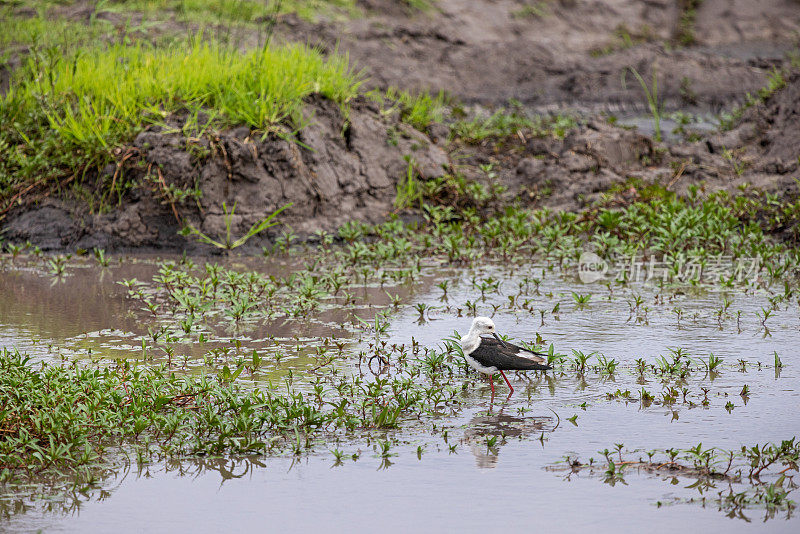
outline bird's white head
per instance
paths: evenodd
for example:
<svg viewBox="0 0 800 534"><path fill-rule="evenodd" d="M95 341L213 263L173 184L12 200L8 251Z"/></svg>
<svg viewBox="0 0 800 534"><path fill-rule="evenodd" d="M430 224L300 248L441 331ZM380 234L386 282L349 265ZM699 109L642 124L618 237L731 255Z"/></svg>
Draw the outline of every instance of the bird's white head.
<svg viewBox="0 0 800 534"><path fill-rule="evenodd" d="M491 334L493 335L496 334L495 326L493 322L490 318L486 317L476 317L473 321L471 326L470 333L474 335Z"/></svg>

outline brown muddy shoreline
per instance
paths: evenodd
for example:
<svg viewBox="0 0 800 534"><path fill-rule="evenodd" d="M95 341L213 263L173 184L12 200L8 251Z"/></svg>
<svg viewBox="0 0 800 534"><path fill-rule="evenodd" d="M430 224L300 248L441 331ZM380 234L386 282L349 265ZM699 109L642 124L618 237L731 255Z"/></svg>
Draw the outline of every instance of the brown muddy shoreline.
<svg viewBox="0 0 800 534"><path fill-rule="evenodd" d="M297 143L274 136L262 139L243 127L195 139L149 127L118 153L116 161L86 183L123 179L135 184L109 213L98 213L73 195L31 194L0 221L4 237L11 242L29 242L46 250L104 249L210 252L212 248L177 233L186 221L213 237L224 233L223 203L237 206L232 222L234 235L241 235L254 223L285 204L293 204L279 219L301 239L312 239L315 231L333 232L350 219L377 224L393 214L396 186L411 164L421 180L457 172L472 180L489 181L481 166L491 164L495 181L508 189L487 211L516 200L528 206L573 210L587 207L617 183L657 183L682 194L694 183L706 191L725 190L735 193L743 183L791 199L798 195L800 139L800 76L791 74L784 89L745 112L736 126L727 132L701 136L699 141L667 144L610 123L595 112L644 109L643 89L625 71L632 66L648 81L654 68L658 76L660 100L666 109L730 110L765 85L775 68L788 68L800 35L800 4L792 0L765 0L756 9L748 3L707 0L700 4L693 22L694 42L689 46L677 45L682 3L665 0L584 2L568 0L546 3L547 13L534 10L530 2L438 0L433 9L416 13L385 0L363 0L367 16L353 20L310 23L293 16L282 17L275 30L279 40L307 42L348 53L355 64L364 68L371 86L448 92L461 102L493 108L517 99L527 110L581 109L595 111L563 139L519 136L472 145L448 140L449 127L437 123L420 133L364 97L353 103L347 121L336 105L317 97L306 102L309 125L297 135ZM248 243L255 248L271 244L284 228L276 227ZM202 193L199 199L176 200L167 191L190 188ZM180 127L184 118L175 116L169 126ZM252 36L238 36L244 47Z"/></svg>

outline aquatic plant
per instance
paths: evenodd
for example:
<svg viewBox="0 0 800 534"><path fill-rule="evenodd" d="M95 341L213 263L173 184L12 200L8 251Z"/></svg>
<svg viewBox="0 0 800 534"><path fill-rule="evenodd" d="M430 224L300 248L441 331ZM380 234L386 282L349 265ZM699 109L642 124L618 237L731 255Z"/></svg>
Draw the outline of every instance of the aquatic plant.
<svg viewBox="0 0 800 534"><path fill-rule="evenodd" d="M216 240L205 234L191 224L187 224L181 232L181 236L194 235L202 242L224 250L230 251L243 245L251 238L267 229L277 225L279 223L273 220L284 210L291 207L291 203L285 205L274 211L266 217L254 223L248 231L243 235L237 239L233 239L231 229L236 203L231 208L229 212L225 202L223 202L223 217L226 231L224 240Z"/></svg>
<svg viewBox="0 0 800 534"><path fill-rule="evenodd" d="M34 365L20 353L3 349L0 355L0 390L4 399L0 446L1 481L5 483L44 470L72 473L113 460L109 455L109 446L113 443L132 448L145 459L153 455L218 454L224 452L255 453L285 446L297 450L296 432L311 433L342 427L350 430L396 427L404 414L410 411L423 413L452 400L457 391L438 384L435 378L449 367L443 359L437 358L435 367L420 367L410 361L389 374L365 382L359 377L342 377L336 374L324 374L325 389L317 389L318 403L292 387L290 378L281 390L269 388L245 389L237 381L248 364L245 360L234 368L224 365L216 377L179 376L163 367L136 367L124 361L112 367ZM408 347L390 347L387 353L392 359L409 351ZM250 360L254 368L260 366L260 356ZM303 451L312 445L299 445ZM430 376L433 383L421 377Z"/></svg>
<svg viewBox="0 0 800 534"><path fill-rule="evenodd" d="M724 450L717 448L704 448L702 443L685 449L673 448L645 451L647 458L632 456L642 450L623 450L623 444L616 444L613 452L608 449L599 452L605 459L605 465L593 461L583 462L572 456L567 457L563 464L556 464L549 467L550 471L567 471L571 473L588 472L589 476L597 476L610 485L625 481L624 474L632 472L655 473L669 475L665 480L674 480L678 476L696 480L686 488L697 490L701 498L677 502L694 502L704 505L710 501L732 517L746 517L741 514L746 510L761 508L766 510L765 520L775 517L777 512L786 512L786 518L790 517L796 505L788 496L798 487L793 478L797 473L800 456L800 449L794 437L779 443L756 444L750 447L744 446L739 450ZM718 481L725 481L728 488L712 492ZM782 471L767 471L773 466L783 467ZM768 472L772 480L768 482L761 479ZM617 459L611 458L616 451Z"/></svg>

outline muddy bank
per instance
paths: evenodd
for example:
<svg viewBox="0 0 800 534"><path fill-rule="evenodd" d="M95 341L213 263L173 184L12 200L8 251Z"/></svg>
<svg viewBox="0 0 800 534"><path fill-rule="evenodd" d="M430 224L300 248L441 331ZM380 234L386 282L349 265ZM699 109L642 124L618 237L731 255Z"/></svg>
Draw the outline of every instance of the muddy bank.
<svg viewBox="0 0 800 534"><path fill-rule="evenodd" d="M513 137L499 145L490 143L482 146L450 146L452 157L463 165L462 172L474 180L486 180L480 165L493 164L499 182L508 188L506 201L519 200L529 206L547 206L555 209L574 210L588 207L618 183L657 184L683 195L687 193L690 186L698 186L703 193L724 191L740 195L743 188L776 194L780 199L792 200L800 194L800 72L787 76L785 87L763 101L756 102L744 111L732 130L708 135L693 131L690 124L686 133L695 133L695 142L660 143L632 129L615 126L602 119L589 120L562 139ZM633 189L622 196L629 200L637 198L637 191Z"/></svg>
<svg viewBox="0 0 800 534"><path fill-rule="evenodd" d="M647 0L427 0L428 8L410 7L408 3L395 0L357 0L358 11L333 15L321 9L318 21L308 21L294 14L261 18L241 27L220 20L204 30L244 48L263 46L265 30L274 24L274 38L279 41L313 43L328 51L345 52L369 77L368 87L444 91L468 103L500 105L514 99L537 109L576 108L595 111L646 108L640 86L630 77L623 82L623 73L632 66L648 79L653 69L658 73L660 97L667 107L676 109L689 105L715 110L743 100L745 94L763 87L773 67L785 65L800 45L800 6L796 0ZM198 23L187 22L185 15L167 7L156 15L85 0L74 0L54 8L49 14L85 24L98 19L145 40L157 42L164 36L189 34L199 29ZM8 60L0 68L0 91L7 89L9 72L28 51L11 48ZM14 13L34 17L34 11L21 5Z"/></svg>
<svg viewBox="0 0 800 534"><path fill-rule="evenodd" d="M714 139L715 146L727 145L728 149L741 149L746 156L752 159L753 166L783 170L796 169L800 155L800 73L795 72L787 79L785 88L762 102L755 102L743 112L738 124L729 132Z"/></svg>
<svg viewBox="0 0 800 534"><path fill-rule="evenodd" d="M244 127L196 137L182 133L187 119L173 116L166 128L150 127L116 153L117 162L82 183L83 191L114 189L117 198L102 198L103 206L93 205L73 184L56 196L34 191L0 221L4 238L16 242L30 241L46 250L107 249L211 250L194 238L177 235L186 221L215 239L224 237L226 218L223 205L237 208L230 221L234 238L283 205L292 204L279 218L287 227L277 227L249 242L254 248L272 244L285 228L304 240L319 231L333 232L348 220L376 223L393 214L397 184L406 174L410 163L421 180L459 172L470 180L503 184L508 190L492 210L507 202L572 210L589 206L617 183L657 183L682 194L695 183L707 190L737 191L744 183L788 197L797 196L800 84L795 74L781 92L746 110L733 130L684 143L662 144L633 130L614 126L595 113L563 139L534 137L522 131L508 139L491 139L478 145L451 140L448 125L434 124L425 132L417 131L365 98L355 101L347 118L335 105L317 97L307 102L308 126L293 140L273 134L263 139ZM662 0L643 2L631 0L529 2L518 0L437 0L431 9L416 11L387 0L361 0L365 17L311 23L290 15L279 18L277 39L310 42L349 53L352 61L364 69L374 87L445 90L463 102L478 102L492 107L514 98L534 112L564 107L583 110L642 108L643 90L626 70L633 66L648 82L654 69L659 78L659 97L666 108L715 109L743 101L746 92L757 93L775 67L787 64L786 52L796 47L800 25L800 4L792 0L764 0L757 8L744 1L704 0L686 23L687 2ZM0 67L0 89L6 83L11 66ZM255 35L244 34L243 46Z"/></svg>
<svg viewBox="0 0 800 534"><path fill-rule="evenodd" d="M211 249L194 238L177 235L185 220L215 239L224 238L226 219L223 204L237 207L231 219L233 238L243 235L252 225L288 202L293 205L280 216L281 225L250 241L249 246L268 246L285 230L312 241L317 231L333 232L349 220L377 223L392 215L398 185L410 166L421 181L457 173L474 182L501 184L507 190L493 203L482 207L489 213L512 201L531 207L576 210L589 207L611 189L621 191L623 201L635 200L639 192L629 184L657 184L683 195L695 184L705 193L722 190L737 194L744 185L791 199L798 197L800 129L800 74L793 74L782 90L745 110L736 128L692 142L661 144L633 129L616 126L600 119L588 120L562 138L532 137L524 131L505 139L489 139L477 145L448 138L448 126L434 123L425 134L413 129L365 98L354 102L347 122L337 106L319 97L308 102L309 125L299 133L296 142L273 135L262 140L245 127L194 139L179 132L184 120L174 116L167 131L155 126L143 132L118 155L119 164L108 166L96 181L132 184L119 206L108 213L92 215L78 197L52 198L10 212L5 225L5 237L13 241L29 241L47 250L103 248L114 250L137 248L198 251Z"/></svg>
<svg viewBox="0 0 800 534"><path fill-rule="evenodd" d="M435 0L431 9L420 12L399 8L393 0L362 0L367 16L349 21L308 23L293 17L283 18L277 32L287 40L307 41L349 53L352 60L367 70L373 86L384 88L392 85L411 90L444 90L470 103L501 104L512 98L539 108L576 107L595 109L628 109L644 105L641 89L631 76L625 84L621 76L629 66L648 76L653 68L659 75L659 91L666 106L676 108L688 104L712 108L728 105L763 86L771 68L785 62L785 54L797 47L800 28L800 8L794 1L768 0L755 4L746 0L707 0L700 2L665 0L608 0L600 1L562 0L546 2L519 0Z"/></svg>
<svg viewBox="0 0 800 534"><path fill-rule="evenodd" d="M785 87L762 101L753 101L730 131L719 133L694 143L672 147L669 154L678 160L686 163L685 171L686 179L676 183L678 192L684 191L691 183L702 183L710 190L721 189L736 192L745 186L758 188L777 195L781 198L795 199L800 193L800 91L800 73L796 72L787 77Z"/></svg>
<svg viewBox="0 0 800 534"><path fill-rule="evenodd" d="M391 214L397 180L407 172L407 156L413 158L415 171L424 179L442 175L449 164L448 154L425 135L389 116L381 116L376 105L362 99L352 104L347 121L336 104L317 97L307 104L308 126L298 133L296 141L272 134L264 140L245 127L195 138L180 133L186 118L173 117L167 128L149 127L118 153L118 164L108 166L95 180L100 183L132 184L120 204L109 213L92 215L83 201L72 194L65 199L50 199L10 212L5 225L5 236L13 241L29 241L45 249L106 248L111 249L144 248L193 250L199 246L196 238L178 236L184 220L215 239L225 238L225 203L229 212L235 204L231 227L234 239L244 234L255 223L286 204L292 205L280 215L280 221L302 238L320 230L332 232L349 220L379 223ZM277 230L252 240L251 245L259 246L274 240Z"/></svg>

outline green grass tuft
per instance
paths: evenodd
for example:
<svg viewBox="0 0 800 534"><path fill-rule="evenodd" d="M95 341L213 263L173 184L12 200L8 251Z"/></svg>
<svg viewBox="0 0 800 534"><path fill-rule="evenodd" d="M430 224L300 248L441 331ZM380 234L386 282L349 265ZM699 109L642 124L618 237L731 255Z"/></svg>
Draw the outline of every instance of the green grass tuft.
<svg viewBox="0 0 800 534"><path fill-rule="evenodd" d="M489 116L477 116L470 120L462 120L455 123L452 128L452 136L468 143L479 143L487 139L503 139L524 131L528 135L539 137L550 136L563 138L567 131L577 126L575 119L566 115L544 116L529 116L516 108L508 110L501 109Z"/></svg>
<svg viewBox="0 0 800 534"><path fill-rule="evenodd" d="M437 95L434 96L427 92L414 95L410 93L390 88L385 95L390 99L396 100L400 108L401 120L419 130L424 131L433 123L443 121L447 102L447 98L444 92L440 91Z"/></svg>
<svg viewBox="0 0 800 534"><path fill-rule="evenodd" d="M4 117L4 125L0 129L0 146L9 156L0 166L0 196L17 180L27 181L39 176L104 164L110 160L113 149L128 141L148 123L159 122L171 113L186 110L195 115L201 110L209 111L224 124L249 126L255 130L280 134L287 128L296 130L303 127L303 99L317 93L345 107L356 94L363 78L352 70L346 56L336 54L326 57L316 49L302 45L274 46L242 53L200 36L186 42L177 43L165 48L156 48L145 44L100 46L72 56L62 56L57 53L33 53L17 75L8 94L0 102L0 115Z"/></svg>
<svg viewBox="0 0 800 534"><path fill-rule="evenodd" d="M52 127L68 141L88 149L93 146L108 146L141 125L143 116L154 120L182 108L209 108L218 111L233 124L246 124L255 129L267 131L280 124L302 125L302 99L313 93L318 93L342 105L357 94L358 76L351 71L346 57L336 56L326 59L317 50L303 46L272 48L243 54L198 38L187 44L175 45L166 49L157 49L141 44L134 46L117 45L92 51L73 58L54 58L47 64L39 57L30 58L23 80L13 88L7 100L20 100L25 108L44 104Z"/></svg>

